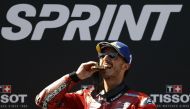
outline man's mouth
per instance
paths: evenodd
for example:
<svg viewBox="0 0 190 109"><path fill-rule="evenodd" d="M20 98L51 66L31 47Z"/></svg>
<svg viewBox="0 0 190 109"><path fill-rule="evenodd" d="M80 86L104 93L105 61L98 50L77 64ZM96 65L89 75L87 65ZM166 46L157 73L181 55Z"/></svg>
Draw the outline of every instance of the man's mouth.
<svg viewBox="0 0 190 109"><path fill-rule="evenodd" d="M111 69L113 65L111 64L106 63L102 65L106 68L104 69Z"/></svg>

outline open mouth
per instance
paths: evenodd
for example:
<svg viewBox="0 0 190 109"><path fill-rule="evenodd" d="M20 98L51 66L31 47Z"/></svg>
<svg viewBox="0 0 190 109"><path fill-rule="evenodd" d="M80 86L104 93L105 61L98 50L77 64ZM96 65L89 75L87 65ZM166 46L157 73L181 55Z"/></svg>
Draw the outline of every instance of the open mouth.
<svg viewBox="0 0 190 109"><path fill-rule="evenodd" d="M97 64L93 66L91 66L91 69L100 70L102 70L111 69L113 65L111 64L106 63L101 65L100 66L97 62Z"/></svg>
<svg viewBox="0 0 190 109"><path fill-rule="evenodd" d="M111 69L113 65L111 64L106 63L102 65L105 67L103 68L107 69Z"/></svg>

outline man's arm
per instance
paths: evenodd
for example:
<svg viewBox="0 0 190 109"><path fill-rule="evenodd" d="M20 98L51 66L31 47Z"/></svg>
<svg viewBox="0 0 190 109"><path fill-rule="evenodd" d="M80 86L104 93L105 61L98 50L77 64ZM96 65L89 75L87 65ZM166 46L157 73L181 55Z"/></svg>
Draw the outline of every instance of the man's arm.
<svg viewBox="0 0 190 109"><path fill-rule="evenodd" d="M66 97L64 98L67 99L67 97L66 95L69 90L77 83L75 82L70 78L69 74L66 74L66 75L57 80L45 88L36 96L36 101L35 99L36 105L39 105L37 106L41 107L45 108L46 107L50 104L55 104L55 102L58 102L62 100L62 98ZM72 98L73 97L68 97L68 98ZM71 96L71 94L69 95Z"/></svg>
<svg viewBox="0 0 190 109"><path fill-rule="evenodd" d="M92 66L96 64L96 62L92 61L88 61L90 62L83 63L81 64L76 72L77 73L67 74L51 84L44 89L36 96L36 100L35 101L37 106L45 108L50 108L50 107L54 109L58 106L64 101L66 106L68 101L74 102L77 101L77 104L80 105L84 105L84 101L82 96L77 96L77 95L73 93L73 94L68 93L69 90L76 84L78 80L82 80L87 78L91 76L97 70L92 70L91 67ZM79 101L81 102L78 102Z"/></svg>

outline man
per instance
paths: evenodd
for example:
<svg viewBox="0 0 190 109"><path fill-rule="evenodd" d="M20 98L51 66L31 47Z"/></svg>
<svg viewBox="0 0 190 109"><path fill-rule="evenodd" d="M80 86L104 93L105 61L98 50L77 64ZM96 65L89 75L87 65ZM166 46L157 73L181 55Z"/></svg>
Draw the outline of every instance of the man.
<svg viewBox="0 0 190 109"><path fill-rule="evenodd" d="M132 56L128 47L128 46L121 42L117 41L112 43L106 42L101 42L97 44L96 49L98 53L99 59L100 57L99 64L100 68L96 67L98 62L91 61L81 64L76 72L71 73L67 74L50 85L43 90L37 95L36 100L36 104L41 107L45 109L156 109L155 105L152 101L146 94L139 92L134 91L129 89L126 84L126 80L125 77L128 72L132 60ZM91 95L95 88L89 86L89 87L80 91L73 93L69 93L69 90L77 83L92 76L92 75L97 74L102 78L102 84L103 88L94 96Z"/></svg>

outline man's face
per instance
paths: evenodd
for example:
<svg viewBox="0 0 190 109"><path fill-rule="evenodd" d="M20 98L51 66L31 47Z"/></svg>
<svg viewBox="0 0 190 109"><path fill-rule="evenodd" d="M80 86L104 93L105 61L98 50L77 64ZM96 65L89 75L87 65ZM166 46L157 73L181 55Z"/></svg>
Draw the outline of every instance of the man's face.
<svg viewBox="0 0 190 109"><path fill-rule="evenodd" d="M118 79L118 77L122 79L126 70L127 70L127 67L126 66L128 65L124 60L114 48L107 47L103 49L101 54L99 55L100 61L100 65L103 66L107 67L107 69L105 70L100 71L100 72L103 77L103 78L107 79L110 78L114 77L113 78L117 77Z"/></svg>

